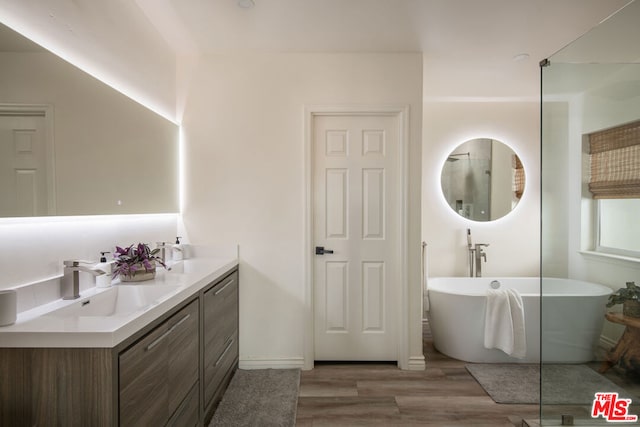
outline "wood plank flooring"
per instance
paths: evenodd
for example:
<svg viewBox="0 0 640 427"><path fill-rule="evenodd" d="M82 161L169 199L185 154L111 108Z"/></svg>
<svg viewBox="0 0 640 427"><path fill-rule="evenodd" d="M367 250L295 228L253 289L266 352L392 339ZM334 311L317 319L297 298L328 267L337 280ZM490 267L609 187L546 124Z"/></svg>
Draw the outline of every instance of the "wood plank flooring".
<svg viewBox="0 0 640 427"><path fill-rule="evenodd" d="M433 346L428 325L424 330L424 353L427 359L427 369L423 371L402 371L394 364L367 363L353 364L347 363L317 364L312 371L302 371L296 421L296 426L428 426L451 427L471 425L481 427L505 427L522 426L522 419L535 419L539 417L539 405L496 404L466 370L463 362L449 358L437 352Z"/></svg>

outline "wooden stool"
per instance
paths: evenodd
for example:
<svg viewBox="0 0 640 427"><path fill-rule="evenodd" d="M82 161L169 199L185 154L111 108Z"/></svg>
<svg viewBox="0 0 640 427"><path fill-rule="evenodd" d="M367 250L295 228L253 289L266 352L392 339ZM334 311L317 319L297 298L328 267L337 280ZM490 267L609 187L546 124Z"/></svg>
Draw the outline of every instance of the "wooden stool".
<svg viewBox="0 0 640 427"><path fill-rule="evenodd" d="M613 366L617 364L625 371L640 374L640 318L631 317L625 316L621 313L606 313L605 318L611 322L621 324L626 326L622 336L614 347L608 352L599 372L603 373Z"/></svg>

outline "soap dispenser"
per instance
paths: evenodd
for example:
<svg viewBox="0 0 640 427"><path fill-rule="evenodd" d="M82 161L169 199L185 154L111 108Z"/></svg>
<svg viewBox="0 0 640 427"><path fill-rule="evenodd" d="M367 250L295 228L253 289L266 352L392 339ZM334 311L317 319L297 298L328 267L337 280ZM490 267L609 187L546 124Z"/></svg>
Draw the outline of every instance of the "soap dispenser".
<svg viewBox="0 0 640 427"><path fill-rule="evenodd" d="M175 261L183 260L184 258L184 248L179 239L182 238L178 236L175 243L172 247L172 259Z"/></svg>
<svg viewBox="0 0 640 427"><path fill-rule="evenodd" d="M103 251L105 252L101 252L100 262L94 267L99 270L104 271L104 274L96 276L96 287L104 288L111 286L112 278L112 262L108 262L105 255L111 252L107 251Z"/></svg>

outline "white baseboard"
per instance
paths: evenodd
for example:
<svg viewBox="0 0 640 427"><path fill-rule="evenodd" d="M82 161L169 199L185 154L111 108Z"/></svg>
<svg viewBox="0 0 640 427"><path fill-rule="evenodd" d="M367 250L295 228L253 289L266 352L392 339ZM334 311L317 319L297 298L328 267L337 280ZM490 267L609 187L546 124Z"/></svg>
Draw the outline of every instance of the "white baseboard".
<svg viewBox="0 0 640 427"><path fill-rule="evenodd" d="M424 356L413 356L409 358L409 362L407 366L407 370L414 371L425 370L426 368L426 364Z"/></svg>
<svg viewBox="0 0 640 427"><path fill-rule="evenodd" d="M301 357L291 357L289 358L277 358L273 359L265 358L239 359L239 368L244 370L263 369L304 369L304 359Z"/></svg>
<svg viewBox="0 0 640 427"><path fill-rule="evenodd" d="M239 360L239 369L247 370L264 369L305 369L304 364L304 359L300 357L290 357L292 358L260 359L256 358ZM424 356L414 356L409 359L407 370L417 371L418 370L425 370L426 366Z"/></svg>

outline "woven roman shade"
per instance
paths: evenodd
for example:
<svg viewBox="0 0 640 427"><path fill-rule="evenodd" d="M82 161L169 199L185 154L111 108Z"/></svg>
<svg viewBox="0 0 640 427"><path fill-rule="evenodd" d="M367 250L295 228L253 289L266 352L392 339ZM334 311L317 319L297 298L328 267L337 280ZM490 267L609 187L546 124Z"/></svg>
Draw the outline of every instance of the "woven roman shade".
<svg viewBox="0 0 640 427"><path fill-rule="evenodd" d="M525 176L523 164L518 156L514 154L513 157L513 167L514 171L513 186L513 190L517 199L521 198L523 194L525 185Z"/></svg>
<svg viewBox="0 0 640 427"><path fill-rule="evenodd" d="M590 154L590 172L589 189L594 199L629 198L640 198L640 120L625 125L589 134Z"/></svg>

